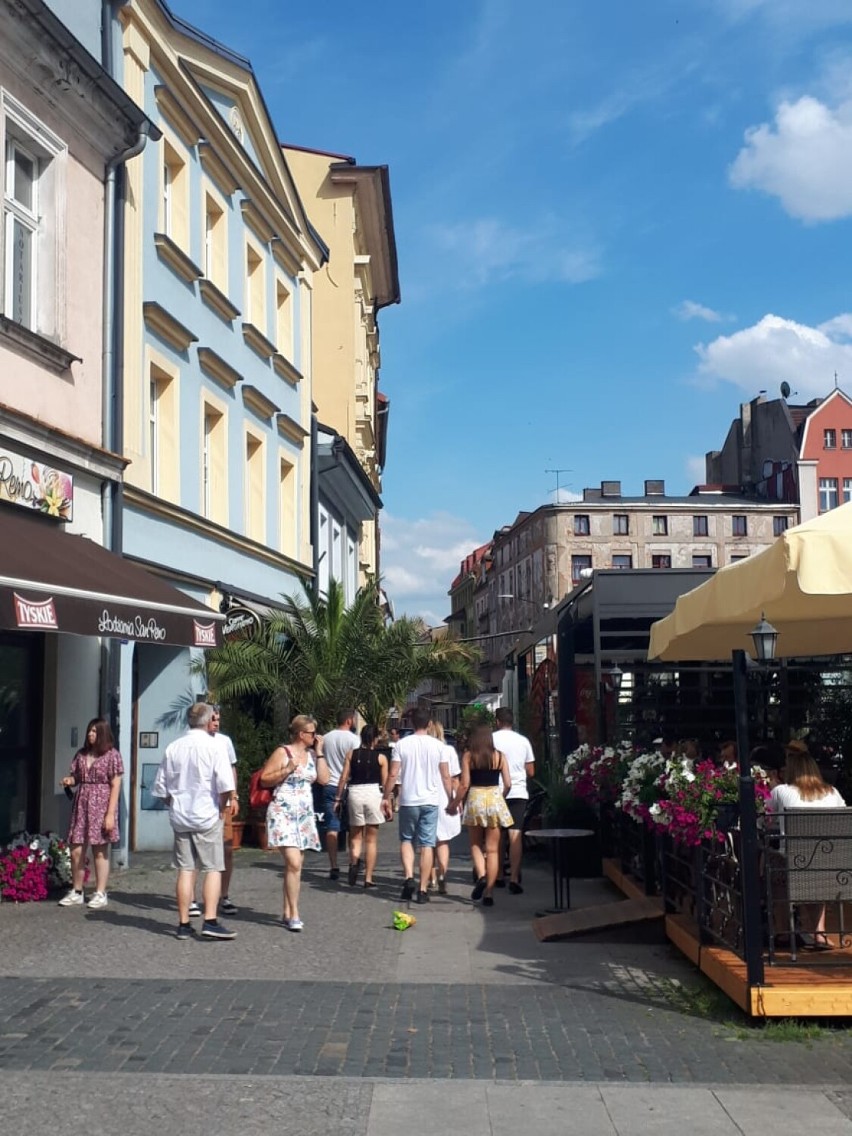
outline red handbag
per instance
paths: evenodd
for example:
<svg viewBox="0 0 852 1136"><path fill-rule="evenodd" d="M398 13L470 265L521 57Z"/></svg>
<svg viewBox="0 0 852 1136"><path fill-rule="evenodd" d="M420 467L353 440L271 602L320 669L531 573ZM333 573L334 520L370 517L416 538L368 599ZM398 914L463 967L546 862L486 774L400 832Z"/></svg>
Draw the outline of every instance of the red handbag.
<svg viewBox="0 0 852 1136"><path fill-rule="evenodd" d="M253 773L250 779L249 786L249 802L251 809L265 810L271 802L273 797L273 790L269 788L262 786L261 781L262 767Z"/></svg>

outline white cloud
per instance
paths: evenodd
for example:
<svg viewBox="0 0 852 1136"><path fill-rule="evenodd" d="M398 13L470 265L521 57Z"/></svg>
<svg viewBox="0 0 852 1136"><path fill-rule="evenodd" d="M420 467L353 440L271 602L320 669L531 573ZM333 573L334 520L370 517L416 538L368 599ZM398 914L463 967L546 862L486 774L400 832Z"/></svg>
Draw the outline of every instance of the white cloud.
<svg viewBox="0 0 852 1136"><path fill-rule="evenodd" d="M485 542L485 538L475 532L472 524L464 519L445 512L436 512L414 520L395 516L384 511L381 515L381 570L385 589L390 596L397 615L420 616L432 625L438 625L450 611L450 603L447 593L464 557Z"/></svg>
<svg viewBox="0 0 852 1136"><path fill-rule="evenodd" d="M484 217L465 222L431 226L432 243L452 257L459 267L457 280L463 287L480 287L513 279L536 283L552 281L573 284L584 282L601 275L600 252L591 241L566 237L564 220L549 217L525 229L515 227L495 217Z"/></svg>
<svg viewBox="0 0 852 1136"><path fill-rule="evenodd" d="M699 344L694 348L700 360L698 369L701 376L732 382L753 397L762 389L775 396L781 382L786 380L801 400L827 394L833 388L835 372L841 386L852 386L852 314L844 313L813 327L768 313L756 324L727 336L720 336L708 344Z"/></svg>
<svg viewBox="0 0 852 1136"><path fill-rule="evenodd" d="M842 102L834 109L814 97L804 96L794 102L782 101L772 124L766 123L748 129L745 134L745 143L729 170L729 180L735 188L756 189L778 198L788 215L808 222L829 221L852 215L852 101Z"/></svg>
<svg viewBox="0 0 852 1136"><path fill-rule="evenodd" d="M583 501L583 494L560 487L559 490L553 490L550 495L550 499L552 503L569 503Z"/></svg>
<svg viewBox="0 0 852 1136"><path fill-rule="evenodd" d="M734 317L715 310L692 300L686 299L672 309L673 314L683 321L697 319L713 323L728 321Z"/></svg>

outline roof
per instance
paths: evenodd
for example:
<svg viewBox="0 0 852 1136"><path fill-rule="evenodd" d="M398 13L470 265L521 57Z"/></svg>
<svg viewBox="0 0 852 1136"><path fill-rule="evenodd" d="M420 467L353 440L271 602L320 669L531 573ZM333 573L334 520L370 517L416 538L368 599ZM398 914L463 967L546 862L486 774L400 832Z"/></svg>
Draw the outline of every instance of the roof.
<svg viewBox="0 0 852 1136"><path fill-rule="evenodd" d="M464 578L471 574L479 563L490 553L492 545L491 540L479 547L469 554L462 560L459 572L451 584L451 590L457 587L462 582Z"/></svg>

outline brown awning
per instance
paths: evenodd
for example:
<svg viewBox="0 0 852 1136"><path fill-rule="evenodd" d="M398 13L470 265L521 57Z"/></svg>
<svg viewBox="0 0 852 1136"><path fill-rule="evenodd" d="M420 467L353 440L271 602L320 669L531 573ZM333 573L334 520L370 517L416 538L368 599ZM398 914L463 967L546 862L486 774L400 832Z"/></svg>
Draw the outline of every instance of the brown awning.
<svg viewBox="0 0 852 1136"><path fill-rule="evenodd" d="M0 510L0 628L111 637L149 643L208 648L221 644L221 616L137 565L83 537L65 533L59 525L12 507Z"/></svg>

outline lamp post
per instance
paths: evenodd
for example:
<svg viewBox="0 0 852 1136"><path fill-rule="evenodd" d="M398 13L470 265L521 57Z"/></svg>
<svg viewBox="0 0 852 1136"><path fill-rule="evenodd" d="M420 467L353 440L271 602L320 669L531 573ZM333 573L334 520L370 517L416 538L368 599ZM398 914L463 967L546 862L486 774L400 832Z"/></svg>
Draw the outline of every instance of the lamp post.
<svg viewBox="0 0 852 1136"><path fill-rule="evenodd" d="M615 696L616 707L623 680L623 673L616 662L601 671L600 696L599 702L601 710L600 721L601 744L606 744L609 738L607 707L607 697L610 692Z"/></svg>
<svg viewBox="0 0 852 1136"><path fill-rule="evenodd" d="M757 816L754 781L751 768L747 692L747 672L749 663L745 650L737 649L732 652L733 688L739 775L743 926L743 943L748 982L750 986L762 985L765 977L762 947L761 900L758 861ZM761 620L751 632L756 656L760 663L766 663L775 657L778 633L762 614Z"/></svg>

